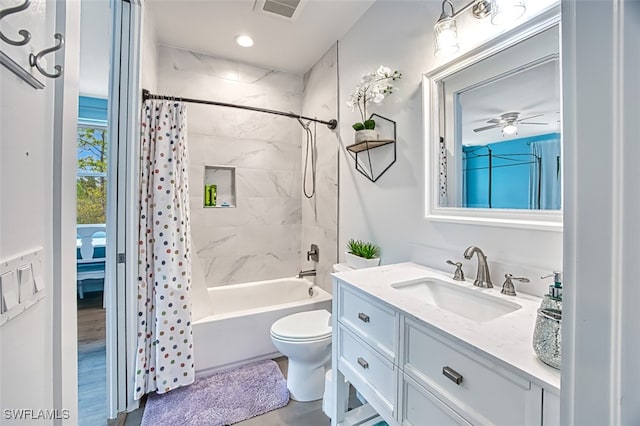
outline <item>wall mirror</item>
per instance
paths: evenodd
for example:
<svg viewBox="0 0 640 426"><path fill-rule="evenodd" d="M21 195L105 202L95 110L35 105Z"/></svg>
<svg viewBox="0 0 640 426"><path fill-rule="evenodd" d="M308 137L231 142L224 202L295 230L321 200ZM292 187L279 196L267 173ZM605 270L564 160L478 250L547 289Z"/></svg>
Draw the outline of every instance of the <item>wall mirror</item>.
<svg viewBox="0 0 640 426"><path fill-rule="evenodd" d="M426 217L432 220L478 223L493 225L558 230L562 230L562 176L560 47L559 15L547 14L536 18L445 65L423 76L426 168Z"/></svg>

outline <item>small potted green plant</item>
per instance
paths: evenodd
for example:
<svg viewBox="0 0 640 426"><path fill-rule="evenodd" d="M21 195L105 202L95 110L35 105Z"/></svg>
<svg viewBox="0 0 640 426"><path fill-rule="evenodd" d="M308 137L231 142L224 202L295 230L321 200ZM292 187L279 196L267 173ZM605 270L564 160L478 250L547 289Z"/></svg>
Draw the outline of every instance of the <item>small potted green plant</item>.
<svg viewBox="0 0 640 426"><path fill-rule="evenodd" d="M348 250L346 253L346 260L348 265L355 269L361 269L379 266L380 262L380 248L376 245L372 243L354 239L350 239L347 243Z"/></svg>
<svg viewBox="0 0 640 426"><path fill-rule="evenodd" d="M385 97L392 93L394 82L400 79L402 75L399 71L393 71L389 68L384 66L380 66L377 71L366 74L361 77L361 82L356 87L347 104L353 112L357 108L361 116L362 121L353 124L352 126L355 131L355 144L367 140L374 140L378 138L378 133L375 127L375 121L367 118L367 106L371 103L379 104L383 101Z"/></svg>

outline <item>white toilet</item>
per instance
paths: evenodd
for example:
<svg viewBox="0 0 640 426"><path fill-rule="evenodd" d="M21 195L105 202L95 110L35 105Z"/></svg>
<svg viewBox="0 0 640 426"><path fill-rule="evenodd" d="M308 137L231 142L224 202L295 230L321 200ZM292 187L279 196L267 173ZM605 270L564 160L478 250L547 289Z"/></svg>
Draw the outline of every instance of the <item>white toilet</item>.
<svg viewBox="0 0 640 426"><path fill-rule="evenodd" d="M323 397L324 389L325 367L331 356L331 342L332 336L331 313L325 310L317 310L293 314L280 319L273 323L271 330L271 337L274 345L282 354L288 357L287 387L293 400L304 402L317 400Z"/></svg>

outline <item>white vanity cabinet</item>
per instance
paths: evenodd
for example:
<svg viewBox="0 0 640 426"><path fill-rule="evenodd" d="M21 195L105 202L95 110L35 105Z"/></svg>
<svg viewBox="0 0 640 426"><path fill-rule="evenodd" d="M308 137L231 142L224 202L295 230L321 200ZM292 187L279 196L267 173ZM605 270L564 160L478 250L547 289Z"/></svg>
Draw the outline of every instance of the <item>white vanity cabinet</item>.
<svg viewBox="0 0 640 426"><path fill-rule="evenodd" d="M486 425L540 425L542 409L542 389L529 381L489 361L480 354L472 352L453 342L451 338L430 329L419 321L403 316L402 337L402 368L405 374L432 395L439 399L471 424Z"/></svg>
<svg viewBox="0 0 640 426"><path fill-rule="evenodd" d="M459 425L472 425L464 419L464 418L417 382L405 373L403 376L401 394L401 417L403 426L419 426L427 424L440 426Z"/></svg>
<svg viewBox="0 0 640 426"><path fill-rule="evenodd" d="M484 352L456 340L451 336L389 304L385 303L362 290L338 279L334 279L333 396L339 399L348 397L346 385L336 385L349 381L367 400L370 406L390 425L414 426L445 425L503 425L544 426L557 424L559 401L556 393L547 393L548 402L543 413L543 388L493 361ZM359 425L359 420L348 413L336 411L332 418L332 425ZM340 402L336 407L345 406Z"/></svg>
<svg viewBox="0 0 640 426"><path fill-rule="evenodd" d="M398 343L399 313L352 287L334 282L334 296L333 367L340 377L334 376L334 383L344 383L344 377L356 387L378 414L383 416L388 423L395 424L391 419L396 419L396 411L398 380ZM346 390L337 393L346 397Z"/></svg>

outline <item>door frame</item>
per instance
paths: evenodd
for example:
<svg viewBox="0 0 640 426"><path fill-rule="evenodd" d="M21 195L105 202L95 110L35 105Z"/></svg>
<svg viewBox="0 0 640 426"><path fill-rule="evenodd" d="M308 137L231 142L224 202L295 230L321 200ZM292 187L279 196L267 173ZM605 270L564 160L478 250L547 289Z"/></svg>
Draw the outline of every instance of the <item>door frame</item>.
<svg viewBox="0 0 640 426"><path fill-rule="evenodd" d="M141 92L140 85L141 32L142 24L142 0L116 0L112 2L113 13L109 108L110 154L108 193L107 220L111 224L107 231L107 242L112 244L107 261L105 273L109 282L115 283L106 293L107 318L106 323L107 359L108 418L115 418L121 412L129 412L139 408L139 402L134 399L135 361L137 338L137 281L138 201L138 171Z"/></svg>
<svg viewBox="0 0 640 426"><path fill-rule="evenodd" d="M68 285L76 281L76 191L78 96L80 36L80 2L55 2L55 28L57 32L65 35L66 40L65 47L56 52L55 63L63 64L64 74L52 82L54 86L53 105L54 114L53 123L53 153L52 200L52 274L51 313L52 385L53 407L60 410L67 410L72 415L67 419L56 418L52 424L77 424L78 400L77 361L77 317L76 284Z"/></svg>

